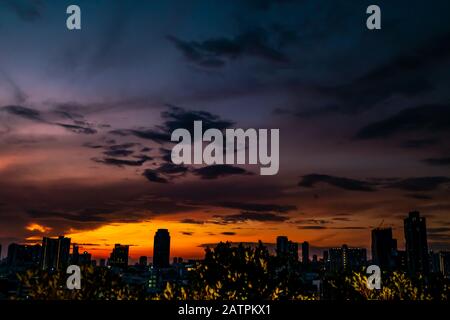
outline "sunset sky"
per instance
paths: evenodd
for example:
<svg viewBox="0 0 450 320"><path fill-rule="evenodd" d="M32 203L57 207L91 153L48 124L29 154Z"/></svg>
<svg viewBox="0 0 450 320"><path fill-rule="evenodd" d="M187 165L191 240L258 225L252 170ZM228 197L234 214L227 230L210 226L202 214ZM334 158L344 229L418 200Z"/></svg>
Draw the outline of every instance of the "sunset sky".
<svg viewBox="0 0 450 320"><path fill-rule="evenodd" d="M231 1L87 1L1 0L0 5L0 239L5 257L8 243L38 243L43 236L66 235L97 258L108 256L114 243L129 244L131 257L152 256L153 236L158 228L168 228L172 239L171 256L202 257L203 245L221 241L274 242L277 235L286 235L294 241L310 241L315 253L324 248L343 245L370 247L370 229L379 226L392 226L400 247L404 247L403 218L413 209L427 217L428 243L433 250L450 249L450 46L449 1L376 1L382 9L382 30L370 31L365 28L366 7L374 1L239 0ZM274 176L259 176L259 166L177 166L170 162L170 133L177 128L191 128L193 120L200 120L214 128L280 128L280 172ZM82 31L69 31L66 27L66 7L78 3L82 12Z"/></svg>

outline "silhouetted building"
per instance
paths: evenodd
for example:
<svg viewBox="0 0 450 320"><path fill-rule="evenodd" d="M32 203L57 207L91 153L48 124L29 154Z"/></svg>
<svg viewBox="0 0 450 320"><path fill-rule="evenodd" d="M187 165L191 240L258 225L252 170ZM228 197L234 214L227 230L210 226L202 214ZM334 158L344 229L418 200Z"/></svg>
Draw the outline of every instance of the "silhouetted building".
<svg viewBox="0 0 450 320"><path fill-rule="evenodd" d="M79 246L74 244L73 246L71 258L71 264L76 265L80 264L79 263Z"/></svg>
<svg viewBox="0 0 450 320"><path fill-rule="evenodd" d="M305 241L305 242L302 243L302 261L303 265L308 265L310 261L309 260L309 243Z"/></svg>
<svg viewBox="0 0 450 320"><path fill-rule="evenodd" d="M10 267L22 267L29 266L38 265L40 260L41 250L42 249L40 245L22 245L13 243L8 246L7 259L7 265Z"/></svg>
<svg viewBox="0 0 450 320"><path fill-rule="evenodd" d="M109 265L112 267L124 268L123 269L127 268L128 264L129 246L127 245L115 244L115 246L113 249L112 253L110 254Z"/></svg>
<svg viewBox="0 0 450 320"><path fill-rule="evenodd" d="M44 237L42 243L42 252L41 259L40 263L42 270L60 270L64 269L68 266L70 254L70 245L71 239L61 236L57 238Z"/></svg>
<svg viewBox="0 0 450 320"><path fill-rule="evenodd" d="M397 250L395 260L396 270L401 271L407 271L407 262L406 251L402 250Z"/></svg>
<svg viewBox="0 0 450 320"><path fill-rule="evenodd" d="M284 236L278 236L277 239L277 247L276 252L278 257L282 257L292 259L296 261L298 261L298 243L293 242L288 240L288 237Z"/></svg>
<svg viewBox="0 0 450 320"><path fill-rule="evenodd" d="M366 265L367 261L367 250L364 248L350 248L346 245L342 245L343 261L343 266L344 270L348 270L352 271L355 270L359 270L364 266Z"/></svg>
<svg viewBox="0 0 450 320"><path fill-rule="evenodd" d="M105 259L101 258L99 262L99 266L101 267L105 267L106 266L106 262Z"/></svg>
<svg viewBox="0 0 450 320"><path fill-rule="evenodd" d="M420 217L420 213L416 211L409 213L409 216L404 221L404 229L406 245L407 266L410 274L422 273L423 274L428 274L429 270L429 264L428 251L426 227L426 220L424 217Z"/></svg>
<svg viewBox="0 0 450 320"><path fill-rule="evenodd" d="M431 253L431 260L432 270L434 273L438 273L442 274L445 278L450 278L450 252L441 252L437 253Z"/></svg>
<svg viewBox="0 0 450 320"><path fill-rule="evenodd" d="M154 237L153 263L154 268L165 268L169 267L170 261L170 235L167 229L158 229Z"/></svg>
<svg viewBox="0 0 450 320"><path fill-rule="evenodd" d="M328 251L328 256L327 271L335 272L350 271L355 271L359 270L366 265L367 261L367 250L363 248L350 248L345 244L340 248L330 248Z"/></svg>
<svg viewBox="0 0 450 320"><path fill-rule="evenodd" d="M377 228L372 230L372 242L371 246L372 254L372 260L373 264L377 265L383 270L393 270L395 267L395 257L397 254L397 244L396 240L392 236L392 228Z"/></svg>
<svg viewBox="0 0 450 320"><path fill-rule="evenodd" d="M286 256L288 252L289 248L289 241L287 236L278 236L277 239L277 245L276 250L277 256Z"/></svg>
<svg viewBox="0 0 450 320"><path fill-rule="evenodd" d="M79 265L83 265L87 266L92 265L91 254L86 251L84 251L83 254L79 255Z"/></svg>
<svg viewBox="0 0 450 320"><path fill-rule="evenodd" d="M142 266L147 266L147 256L141 256L139 259L139 265Z"/></svg>

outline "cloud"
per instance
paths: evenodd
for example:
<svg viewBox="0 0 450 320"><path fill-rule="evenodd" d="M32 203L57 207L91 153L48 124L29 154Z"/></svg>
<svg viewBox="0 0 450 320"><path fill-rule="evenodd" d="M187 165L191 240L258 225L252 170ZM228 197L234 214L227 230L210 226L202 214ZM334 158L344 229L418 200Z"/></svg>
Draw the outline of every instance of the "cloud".
<svg viewBox="0 0 450 320"><path fill-rule="evenodd" d="M44 121L41 117L41 113L33 109L21 106L13 105L9 105L1 108L0 109L5 111L11 114L27 119L37 121Z"/></svg>
<svg viewBox="0 0 450 320"><path fill-rule="evenodd" d="M431 200L434 198L430 196L425 194L420 194L414 193L416 194L406 194L405 197L412 198L412 199L425 200Z"/></svg>
<svg viewBox="0 0 450 320"><path fill-rule="evenodd" d="M210 180L215 179L222 177L234 175L252 175L252 173L242 168L229 165L213 165L191 170L192 173L206 180Z"/></svg>
<svg viewBox="0 0 450 320"><path fill-rule="evenodd" d="M434 166L449 166L450 164L450 157L442 157L438 158L429 158L422 160L425 163Z"/></svg>
<svg viewBox="0 0 450 320"><path fill-rule="evenodd" d="M359 180L333 176L320 174L310 174L302 177L302 180L297 184L300 186L309 188L313 187L318 183L326 183L333 186L343 189L347 190L356 191L370 192L375 190L372 183L365 181Z"/></svg>
<svg viewBox="0 0 450 320"><path fill-rule="evenodd" d="M45 4L42 0L4 0L0 2L0 5L2 5L14 12L21 20L26 21L35 21L41 18Z"/></svg>
<svg viewBox="0 0 450 320"><path fill-rule="evenodd" d="M25 119L34 121L50 125L54 125L58 126L75 133L80 134L93 134L97 133L97 130L92 128L89 123L85 122L86 121L74 120L72 116L70 119L74 124L69 124L63 123L56 121L56 122L49 120L45 119L42 113L36 110L26 107L14 105L8 105L10 106L5 106L0 109L8 113ZM52 116L57 115L67 117L66 113L54 112L52 114L46 116Z"/></svg>
<svg viewBox="0 0 450 320"><path fill-rule="evenodd" d="M134 153L134 151L125 149L118 149L114 150L111 150L102 152L104 153L104 154L110 157L126 157Z"/></svg>
<svg viewBox="0 0 450 320"><path fill-rule="evenodd" d="M192 219L190 218L185 218L187 219L183 219L179 221L180 223L187 224L192 224L201 225L205 223L204 221Z"/></svg>
<svg viewBox="0 0 450 320"><path fill-rule="evenodd" d="M300 226L296 227L299 229L308 230L318 230L327 229L327 227L326 226L316 225L309 225L305 226Z"/></svg>
<svg viewBox="0 0 450 320"><path fill-rule="evenodd" d="M215 128L221 130L228 128L235 123L230 121L221 119L219 116L212 114L206 111L188 111L182 108L168 104L168 110L161 112L161 117L163 120L163 124L154 129L122 129L109 131L112 134L123 136L133 135L140 138L145 139L152 140L160 144L171 141L171 135L174 130L181 128L188 130L192 135L194 131L194 121L202 121L203 130L207 130L211 128Z"/></svg>
<svg viewBox="0 0 450 320"><path fill-rule="evenodd" d="M367 139L388 138L400 133L421 131L440 132L446 132L450 131L450 105L426 105L407 109L401 111L395 115L384 120L372 123L360 129L356 136L357 139Z"/></svg>
<svg viewBox="0 0 450 320"><path fill-rule="evenodd" d="M405 141L401 144L401 147L405 148L414 149L419 149L431 146L433 146L439 143L439 140L434 138L427 138L425 139L413 139Z"/></svg>
<svg viewBox="0 0 450 320"><path fill-rule="evenodd" d="M289 220L289 217L272 213L258 212L241 212L241 213L230 215L217 215L213 217L218 218L224 223L235 223L248 221L271 222L283 222Z"/></svg>
<svg viewBox="0 0 450 320"><path fill-rule="evenodd" d="M169 175L182 175L188 172L189 170L189 168L183 165L178 165L171 163L163 163L157 170L159 173Z"/></svg>
<svg viewBox="0 0 450 320"><path fill-rule="evenodd" d="M315 89L323 95L333 97L338 101L317 109L309 110L296 114L300 116L311 116L329 113L337 113L352 114L361 112L373 107L377 104L386 100L395 95L401 95L409 97L414 96L430 91L435 88L430 83L427 77L427 72L432 68L437 66L444 61L450 58L450 33L446 32L443 36L433 37L427 42L405 54L394 56L388 61L375 67L371 70L359 77L346 84L332 87L319 86Z"/></svg>
<svg viewBox="0 0 450 320"><path fill-rule="evenodd" d="M227 236L232 236L236 235L236 232L223 232L219 234Z"/></svg>
<svg viewBox="0 0 450 320"><path fill-rule="evenodd" d="M184 231L180 233L183 235L190 236L191 236L195 233L193 232L188 232Z"/></svg>
<svg viewBox="0 0 450 320"><path fill-rule="evenodd" d="M165 178L160 176L158 172L154 170L150 169L146 169L143 173L142 175L149 181L151 182L162 183L168 183L169 181Z"/></svg>
<svg viewBox="0 0 450 320"><path fill-rule="evenodd" d="M131 160L112 158L92 158L92 161L99 163L121 167L124 166L141 166L147 161L151 159L144 158L139 160Z"/></svg>
<svg viewBox="0 0 450 320"><path fill-rule="evenodd" d="M270 32L261 28L242 33L233 38L222 37L212 38L202 41L185 41L171 35L167 37L183 55L188 61L202 67L211 68L216 68L224 66L227 62L245 57L256 57L270 62L281 63L289 62L289 58L281 51L281 43L285 44L289 42L294 41L294 37L281 39L281 33Z"/></svg>
<svg viewBox="0 0 450 320"><path fill-rule="evenodd" d="M226 208L238 209L246 211L262 212L271 212L286 213L293 210L297 210L297 207L293 205L289 205L267 204L256 203L236 202L220 202L216 205Z"/></svg>
<svg viewBox="0 0 450 320"><path fill-rule="evenodd" d="M432 191L436 189L441 185L450 182L450 178L442 176L436 176L434 177L425 177L411 178L403 179L397 182L392 183L386 186L389 188L393 188L409 191Z"/></svg>

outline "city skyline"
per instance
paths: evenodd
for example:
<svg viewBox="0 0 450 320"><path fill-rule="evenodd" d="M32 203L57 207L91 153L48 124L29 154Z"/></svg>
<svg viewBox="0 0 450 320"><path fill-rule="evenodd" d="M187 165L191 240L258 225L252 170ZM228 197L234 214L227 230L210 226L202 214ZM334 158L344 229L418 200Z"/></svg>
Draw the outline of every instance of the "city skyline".
<svg viewBox="0 0 450 320"><path fill-rule="evenodd" d="M395 263L394 259L397 252L402 252L405 256L419 253L408 253L407 246L407 242L409 241L411 247L422 247L419 252L426 255L426 264L430 263L428 254L434 250L428 245L425 217L420 217L420 221L423 225L420 229L422 233L420 235L420 245L414 240L406 240L408 229L408 237L411 239L410 228L406 228L408 221L413 217L418 219L420 213L416 211L412 211L402 219L405 226L402 237L404 246L399 245L399 239L393 237L392 228L380 225L371 230L371 236L369 239L371 245L367 247L355 245L351 243L346 242L327 247L317 247L306 241L296 241L284 235L278 235L274 238L275 242L262 242L273 254L282 255L293 250L297 253L295 260L301 261L303 265L305 257L308 257L308 264L314 255L318 258L325 259L325 251L331 250L341 250L343 247L361 249L365 251L364 255L375 264L380 266L384 270L393 270ZM111 265L115 264L113 257L114 253L117 248L126 248L126 252L121 259L126 259L127 263L123 264L119 263L122 267L130 263L136 263L145 257L150 259L154 264L155 250L160 251L158 259L160 262L156 263L157 267L168 266L172 258L181 257L187 259L199 259L203 258L206 248L211 248L219 243L211 243L202 245L202 254L197 256L192 257L185 255L176 254L171 247L169 230L165 228L157 230L154 235L152 250L153 254L142 254L140 250L131 255L133 245L122 243L117 243L112 246L112 253L111 249L106 256L100 256L92 255L92 253L84 250L82 244L74 242L70 244L71 239L64 236L60 236L52 239L46 237L40 242L44 248L44 242L54 242L60 239L68 239L72 254L76 251L77 255L80 248L94 260L104 260L113 261ZM235 245L243 244L246 245L255 246L262 240L258 240L249 242L229 242ZM160 242L159 249L155 249L155 244ZM438 250L437 253L442 252L449 252L445 250ZM428 273L428 270L418 269ZM18 245L14 243L10 245ZM168 237L167 240L162 240Z"/></svg>
<svg viewBox="0 0 450 320"><path fill-rule="evenodd" d="M366 26L368 0L354 2L245 0L217 1L206 4L202 1L146 1L138 4L121 1L77 1L82 11L83 29L69 31L65 25L67 2L0 1L0 243L4 251L10 243L38 243L45 237L64 235L94 256L107 258L116 243L128 244L132 257L151 256L153 234L160 228L170 230L173 256L202 257L203 245L223 241L272 243L280 233L297 242L309 241L312 250L346 244L370 249L370 231L380 225L392 228L399 248L403 248L403 218L406 212L418 210L427 218L428 246L436 251L450 249L450 153L450 102L449 83L450 48L449 1L437 0L426 6L421 0L378 1L383 13L383 29L369 31ZM204 128L223 130L235 128L280 129L280 168L275 176L259 176L259 165L179 165L172 163L170 134L177 129L192 130L194 121L202 121Z"/></svg>

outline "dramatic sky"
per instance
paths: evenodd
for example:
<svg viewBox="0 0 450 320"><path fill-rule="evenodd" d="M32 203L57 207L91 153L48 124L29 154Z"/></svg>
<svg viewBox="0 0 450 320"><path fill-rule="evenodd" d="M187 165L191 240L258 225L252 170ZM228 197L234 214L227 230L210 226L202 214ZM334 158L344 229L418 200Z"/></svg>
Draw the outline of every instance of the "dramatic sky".
<svg viewBox="0 0 450 320"><path fill-rule="evenodd" d="M331 1L283 0L189 1L82 1L0 0L0 242L4 248L11 242L34 243L46 236L66 235L97 257L107 256L115 243L129 244L131 256L152 255L153 237L157 228L168 228L172 237L172 256L197 257L203 254L202 245L221 241L274 242L277 235L286 235L295 241L309 241L315 249L343 245L370 247L370 229L380 225L393 227L400 247L404 247L403 218L412 210L419 210L427 219L429 245L436 250L450 248L450 89L450 1ZM190 128L194 119L216 128L280 128L280 172L274 176L259 176L259 166L176 166L170 162L170 133L177 128ZM375 2L382 8L382 30L368 31L365 26L367 6ZM82 11L82 31L66 30L66 6L79 3Z"/></svg>

